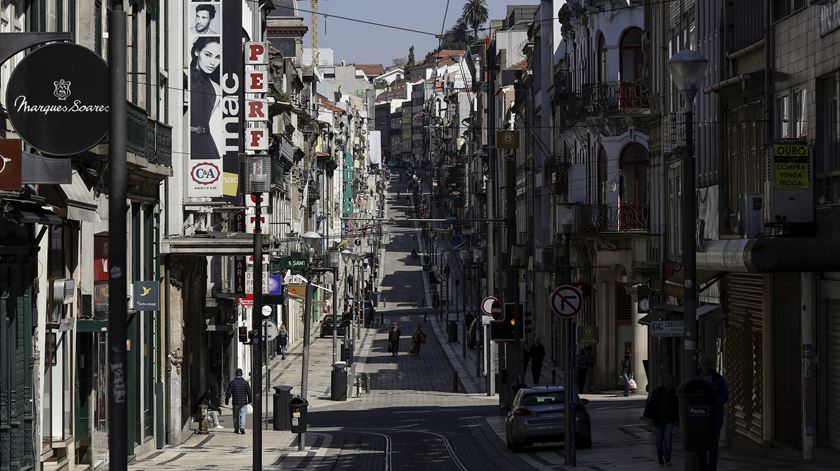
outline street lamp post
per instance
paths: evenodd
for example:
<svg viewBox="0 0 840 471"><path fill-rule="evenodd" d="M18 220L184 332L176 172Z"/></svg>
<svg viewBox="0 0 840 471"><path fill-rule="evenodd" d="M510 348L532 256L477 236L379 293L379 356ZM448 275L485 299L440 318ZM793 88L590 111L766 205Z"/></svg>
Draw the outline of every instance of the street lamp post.
<svg viewBox="0 0 840 471"><path fill-rule="evenodd" d="M312 311L312 278L315 274L310 271L307 277L307 282L305 298L304 319L303 345L301 387L301 399L306 400L308 389L308 376L309 354ZM309 266L313 261L315 252L315 248L321 240L321 235L313 231L308 231L301 236L303 244L307 250ZM299 433L298 450L302 452L305 448L305 433Z"/></svg>
<svg viewBox="0 0 840 471"><path fill-rule="evenodd" d="M696 314L697 308L696 264L696 196L695 163L693 135L693 104L708 61L699 53L691 50L682 50L670 58L668 65L676 86L685 99L685 121L686 145L683 162L683 191L682 212L683 216L682 237L682 249L684 280L684 294L683 298L684 320L683 354L682 363L682 380L692 379L697 374L697 344L698 338ZM698 452L686 451L685 470L698 470L699 462Z"/></svg>
<svg viewBox="0 0 840 471"><path fill-rule="evenodd" d="M676 86L685 99L685 122L686 146L683 162L683 190L682 212L683 216L682 237L682 249L684 280L683 306L684 310L684 349L682 363L682 378L686 380L695 376L697 369L697 336L696 321L697 299L696 274L696 186L693 132L693 115L692 106L707 63L706 59L696 51L684 50L672 56L668 63L671 74Z"/></svg>
<svg viewBox="0 0 840 471"><path fill-rule="evenodd" d="M341 257L345 265L345 285L344 290L346 294L347 291L346 281L347 279L347 266L351 261L351 257L352 253L349 249L345 249L341 251ZM337 325L337 309L335 309L334 317L333 330L333 348L334 352L333 359L334 364L337 360L335 354L336 345ZM344 323L343 314L343 306L342 308L342 317L341 322ZM347 331L345 331L345 345L346 343ZM337 293L334 293L335 299L337 299ZM349 360L347 364L350 364Z"/></svg>

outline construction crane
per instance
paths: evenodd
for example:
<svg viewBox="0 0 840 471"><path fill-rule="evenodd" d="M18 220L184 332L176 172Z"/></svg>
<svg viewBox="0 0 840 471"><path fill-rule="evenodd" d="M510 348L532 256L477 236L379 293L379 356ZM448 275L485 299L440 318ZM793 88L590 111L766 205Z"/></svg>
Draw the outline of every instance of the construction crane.
<svg viewBox="0 0 840 471"><path fill-rule="evenodd" d="M313 67L317 67L319 64L319 49L318 26L318 0L310 0L310 5L312 44L312 61Z"/></svg>

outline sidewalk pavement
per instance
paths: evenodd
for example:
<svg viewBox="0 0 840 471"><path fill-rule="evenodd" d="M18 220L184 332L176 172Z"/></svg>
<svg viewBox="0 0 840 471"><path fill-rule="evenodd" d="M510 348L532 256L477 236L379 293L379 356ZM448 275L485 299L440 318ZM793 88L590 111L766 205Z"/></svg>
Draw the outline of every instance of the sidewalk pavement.
<svg viewBox="0 0 840 471"><path fill-rule="evenodd" d="M251 469L253 436L252 416L248 416L246 423L246 435L233 434L233 419L229 408L223 406L220 421L224 429L211 429L208 435L193 435L180 445L167 447L138 456L128 467L133 470L202 469ZM315 465L323 459L329 448L331 435L306 432L306 451L297 451L297 436L289 431L273 431L273 388L269 388L267 409L263 398L263 416L268 422L262 432L264 469L301 469ZM310 410L338 403L330 400L332 361L332 337L318 338L314 336L310 348L308 398ZM293 386L292 395L300 394L302 346L302 340L289 350L284 361L278 356L269 361L271 386L284 384ZM364 368L365 352L369 349L375 333L373 329L362 329L352 367L348 372L348 402L360 400L351 396L351 386L357 370Z"/></svg>

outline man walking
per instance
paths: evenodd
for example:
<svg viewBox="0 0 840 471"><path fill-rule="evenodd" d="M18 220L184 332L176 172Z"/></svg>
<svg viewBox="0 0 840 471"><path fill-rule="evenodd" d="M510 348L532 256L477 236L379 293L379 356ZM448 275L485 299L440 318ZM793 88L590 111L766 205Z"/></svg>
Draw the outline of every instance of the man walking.
<svg viewBox="0 0 840 471"><path fill-rule="evenodd" d="M714 370L714 364L711 356L707 355L703 355L700 360L701 372L701 377L712 387L712 408L715 424L712 447L707 453L700 452L701 463L705 463L705 471L716 471L718 458L719 442L724 416L724 405L728 400L728 387L726 381L719 373Z"/></svg>
<svg viewBox="0 0 840 471"><path fill-rule="evenodd" d="M233 409L234 429L235 433L244 434L245 430L246 405L252 403L252 393L250 385L243 377L243 373L242 369L237 369L235 379L231 381L227 389L225 401L226 406L233 397Z"/></svg>
<svg viewBox="0 0 840 471"><path fill-rule="evenodd" d="M388 335L389 347L389 352L394 356L398 356L399 344L401 335L401 331L397 322L394 322L390 330Z"/></svg>
<svg viewBox="0 0 840 471"><path fill-rule="evenodd" d="M531 360L531 365L534 385L538 385L540 382L542 365L545 354L545 348L541 343L539 337L535 337L534 342L529 351L529 355Z"/></svg>

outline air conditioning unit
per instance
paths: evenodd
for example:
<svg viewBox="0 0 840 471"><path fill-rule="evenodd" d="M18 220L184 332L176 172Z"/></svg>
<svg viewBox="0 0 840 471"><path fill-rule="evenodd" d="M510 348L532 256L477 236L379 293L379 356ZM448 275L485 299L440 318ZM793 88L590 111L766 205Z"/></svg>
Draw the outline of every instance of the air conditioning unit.
<svg viewBox="0 0 840 471"><path fill-rule="evenodd" d="M744 193L739 196L738 213L738 232L745 238L754 238L761 234L763 229L763 218L764 198L763 194L757 193Z"/></svg>

